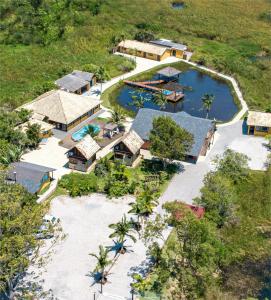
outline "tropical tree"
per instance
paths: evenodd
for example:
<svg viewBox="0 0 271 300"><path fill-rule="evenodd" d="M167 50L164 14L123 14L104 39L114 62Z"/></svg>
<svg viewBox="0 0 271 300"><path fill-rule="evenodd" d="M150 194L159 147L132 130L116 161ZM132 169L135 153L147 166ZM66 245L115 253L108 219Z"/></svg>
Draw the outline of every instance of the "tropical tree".
<svg viewBox="0 0 271 300"><path fill-rule="evenodd" d="M141 294L143 294L151 287L151 283L148 279L144 278L143 277L143 276L137 273L136 273L132 275L132 277L134 281L135 282L131 283L131 288L132 286L133 290Z"/></svg>
<svg viewBox="0 0 271 300"><path fill-rule="evenodd" d="M153 210L158 204L158 199L157 201L158 194L153 192L148 188L146 187L142 193L137 197L135 202L131 203L130 204L132 208L129 212L129 213L133 213L137 215L138 217L138 221L139 223L142 218L146 218L148 217L152 214Z"/></svg>
<svg viewBox="0 0 271 300"><path fill-rule="evenodd" d="M215 98L216 97L212 94L205 93L207 94L204 94L202 98L201 97L203 104L203 105L207 112L206 114L206 118L208 118L209 113L211 109L213 102Z"/></svg>
<svg viewBox="0 0 271 300"><path fill-rule="evenodd" d="M112 112L111 117L111 122L112 122L118 125L121 125L122 121L126 120L125 119L125 117L122 110L118 109L118 110Z"/></svg>
<svg viewBox="0 0 271 300"><path fill-rule="evenodd" d="M146 102L150 101L150 97L147 95L145 90L141 89L139 89L139 90L131 92L132 96L131 95L132 101L133 102L129 103L130 106L134 106L138 109L139 109L143 108Z"/></svg>
<svg viewBox="0 0 271 300"><path fill-rule="evenodd" d="M86 133L92 137L93 137L97 136L98 133L97 132L93 126L89 125L87 128Z"/></svg>
<svg viewBox="0 0 271 300"><path fill-rule="evenodd" d="M150 150L151 154L160 158L163 162L165 168L165 160L180 160L184 159L186 153L191 149L193 142L193 136L187 131L179 126L172 118L165 116L161 116L154 119L153 122L153 128L150 133Z"/></svg>
<svg viewBox="0 0 271 300"><path fill-rule="evenodd" d="M0 141L0 164L6 165L6 166L13 162L19 161L22 155L23 155L23 151L21 147L11 144L10 144L5 141Z"/></svg>
<svg viewBox="0 0 271 300"><path fill-rule="evenodd" d="M167 100L166 96L162 93L164 92L161 92L154 95L154 103L158 105L161 109L164 109L165 108L167 103Z"/></svg>
<svg viewBox="0 0 271 300"><path fill-rule="evenodd" d="M101 282L101 293L102 291L102 285L106 283L107 282L107 278L108 272L106 271L106 267L110 265L112 262L108 257L109 251L106 247L105 249L101 244L99 247L99 254L91 253L88 255L95 257L97 261L97 264L94 270L94 272L98 272L100 277L99 278L100 284Z"/></svg>
<svg viewBox="0 0 271 300"><path fill-rule="evenodd" d="M31 148L36 148L38 145L41 139L40 140L40 135L41 129L40 125L36 124L28 124L26 133L28 140L27 146Z"/></svg>
<svg viewBox="0 0 271 300"><path fill-rule="evenodd" d="M129 221L127 220L126 215L124 215L121 220L121 221L115 224L110 224L109 227L110 228L114 230L114 232L108 237L113 238L117 238L117 243L118 241L119 247L118 252L122 254L124 254L127 250L127 246L126 248L124 244L125 242L125 238L129 238L134 242L136 242L136 239L133 234L134 229L133 228L133 224Z"/></svg>
<svg viewBox="0 0 271 300"><path fill-rule="evenodd" d="M110 77L107 71L104 66L99 66L96 71L95 74L96 77L99 83L100 81L101 85L101 94L102 92L102 84L106 81L110 79Z"/></svg>

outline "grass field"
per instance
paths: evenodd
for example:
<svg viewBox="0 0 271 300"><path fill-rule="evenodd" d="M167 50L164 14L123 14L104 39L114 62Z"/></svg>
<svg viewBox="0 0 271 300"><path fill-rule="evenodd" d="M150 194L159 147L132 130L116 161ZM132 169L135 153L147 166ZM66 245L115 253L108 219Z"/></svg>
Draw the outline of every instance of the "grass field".
<svg viewBox="0 0 271 300"><path fill-rule="evenodd" d="M143 27L152 32L158 37L171 38L188 44L195 52L193 60L204 58L207 65L234 76L238 81L250 107L265 110L270 106L271 90L271 47L270 18L262 18L263 14L268 14L271 8L271 3L267 0L200 0L185 0L186 8L182 10L171 9L170 0L137 0L133 1L119 0L108 0L101 6L101 12L95 16L89 16L83 25L71 27L65 34L64 39L48 46L28 45L0 45L1 56L0 67L1 80L0 93L0 105L9 104L9 106L14 107L31 100L41 91L44 84L56 80L60 75L73 69L80 69L84 64L91 63L99 65L105 65L112 77L122 73L120 66L124 59L108 54L112 45L111 41L114 36L124 35L128 38L133 38L139 27Z"/></svg>

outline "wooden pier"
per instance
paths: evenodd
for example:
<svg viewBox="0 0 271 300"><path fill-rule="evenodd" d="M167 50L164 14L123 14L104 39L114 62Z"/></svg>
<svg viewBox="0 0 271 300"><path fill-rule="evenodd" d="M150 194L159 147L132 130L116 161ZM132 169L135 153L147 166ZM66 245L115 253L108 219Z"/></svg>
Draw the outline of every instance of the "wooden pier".
<svg viewBox="0 0 271 300"><path fill-rule="evenodd" d="M167 90L151 85L154 84L160 84L164 83L164 80L148 81L141 82L137 82L126 80L123 81L123 82L128 85L137 87L141 88L157 93L162 93ZM180 92L170 91L172 93L168 95L165 95L166 99L171 102L177 102L184 98L184 94Z"/></svg>

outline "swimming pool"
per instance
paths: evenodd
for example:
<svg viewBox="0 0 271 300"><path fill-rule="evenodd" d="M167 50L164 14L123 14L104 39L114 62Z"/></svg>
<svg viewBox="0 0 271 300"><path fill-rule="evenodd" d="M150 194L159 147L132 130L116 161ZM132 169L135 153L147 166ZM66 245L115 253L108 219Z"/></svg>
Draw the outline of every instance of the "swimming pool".
<svg viewBox="0 0 271 300"><path fill-rule="evenodd" d="M72 139L75 141L79 141L83 139L88 133L89 126L90 128L91 126L94 130L94 134L98 134L100 131L100 126L96 124L89 124L91 125L87 125L83 127L79 130L72 134Z"/></svg>
<svg viewBox="0 0 271 300"><path fill-rule="evenodd" d="M172 94L174 92L167 90L163 90L163 92L162 93L167 96Z"/></svg>

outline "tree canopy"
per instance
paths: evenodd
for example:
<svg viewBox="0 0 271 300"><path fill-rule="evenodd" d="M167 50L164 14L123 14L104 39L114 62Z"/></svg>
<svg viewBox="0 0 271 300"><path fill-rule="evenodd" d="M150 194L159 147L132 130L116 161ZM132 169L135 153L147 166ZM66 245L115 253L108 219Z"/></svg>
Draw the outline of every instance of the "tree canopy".
<svg viewBox="0 0 271 300"><path fill-rule="evenodd" d="M187 131L176 124L176 122L169 117L165 116L161 116L153 119L153 128L150 133L150 150L151 154L158 157L162 159L175 160L183 160L186 154L191 148L193 144L193 136Z"/></svg>

